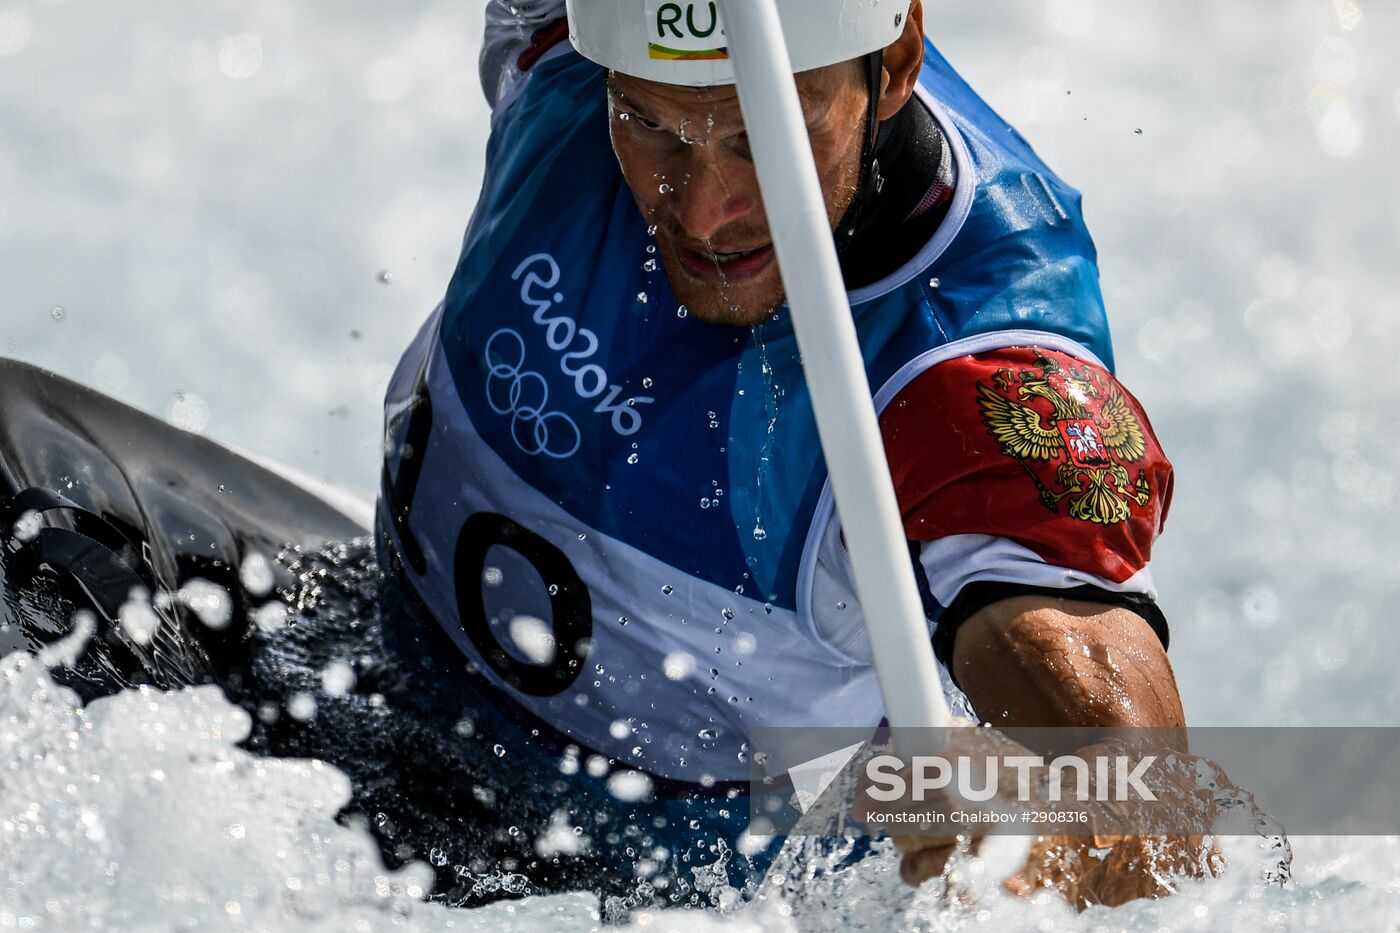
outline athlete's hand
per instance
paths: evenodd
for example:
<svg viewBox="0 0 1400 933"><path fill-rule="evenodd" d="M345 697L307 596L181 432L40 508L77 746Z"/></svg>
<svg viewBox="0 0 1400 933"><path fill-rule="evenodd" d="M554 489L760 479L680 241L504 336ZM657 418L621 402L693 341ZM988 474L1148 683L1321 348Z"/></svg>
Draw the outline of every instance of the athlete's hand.
<svg viewBox="0 0 1400 933"><path fill-rule="evenodd" d="M902 856L900 868L901 877L907 884L917 887L927 880L943 874L949 859L962 844L976 851L984 838L981 834L959 830L954 812L981 809L980 805L964 800L950 789L929 791L917 804L905 798L889 802L878 801L869 795L868 786L858 798L851 811L854 818L876 829L889 826L892 841ZM970 721L959 721L948 734L948 742L939 752L940 756L952 761L964 756L973 761L984 761L990 758L1033 754L997 730L980 728ZM901 824L890 818L901 813L913 816L932 813L941 814L946 832L926 827L913 834L899 832ZM998 801L1016 800L1017 780L1015 772L1002 769L998 771ZM912 774L908 768L899 773L907 788L912 786ZM978 772L972 783L981 787L986 776Z"/></svg>
<svg viewBox="0 0 1400 933"><path fill-rule="evenodd" d="M1163 766L1154 769L1148 783L1158 801L1093 801L1071 805L1087 814L1088 825L1069 834L1036 836L1023 867L1002 885L1007 892L1028 896L1041 889L1057 889L1079 910L1095 905L1118 906L1141 897L1156 898L1175 892L1174 881L1219 876L1226 862L1210 831L1218 819L1216 797L1240 792L1219 767L1203 758L1169 748L1160 748ZM1079 757L1150 754L1152 750L1128 747L1117 738L1078 750ZM1200 774L1211 774L1211 785L1201 786ZM1189 827L1203 832L1184 833Z"/></svg>
<svg viewBox="0 0 1400 933"><path fill-rule="evenodd" d="M1173 749L1161 749L1163 756L1171 755L1171 766L1154 769L1149 784L1158 801L1074 802L1061 806L1085 813L1087 822L1074 824L1070 833L1035 836L1023 865L1002 884L1007 892L1027 896L1041 889L1056 889L1080 910L1093 905L1116 906L1141 897L1158 897L1172 892L1171 879L1217 876L1224 867L1224 858L1207 832L1183 834L1182 828L1215 826L1217 796L1240 792L1214 763ZM892 840L902 856L900 872L904 881L915 886L943 874L960 841L956 835L927 831L901 835L896 827ZM991 730L957 729L943 757L1031 754ZM976 807L941 791L917 804L904 800L883 804L863 794L851 812L859 819L876 813L919 812ZM1129 749L1115 738L1076 752L1087 760L1099 755L1145 754L1142 748ZM1016 801L1016 774L1003 767L998 774L998 800ZM1056 809L1040 792L1033 773L1031 810ZM984 837L966 834L963 839L976 853ZM1211 774L1210 787L1199 786L1201 773ZM874 827L882 821L866 819ZM973 786L982 786L980 774ZM886 819L884 825L901 826Z"/></svg>

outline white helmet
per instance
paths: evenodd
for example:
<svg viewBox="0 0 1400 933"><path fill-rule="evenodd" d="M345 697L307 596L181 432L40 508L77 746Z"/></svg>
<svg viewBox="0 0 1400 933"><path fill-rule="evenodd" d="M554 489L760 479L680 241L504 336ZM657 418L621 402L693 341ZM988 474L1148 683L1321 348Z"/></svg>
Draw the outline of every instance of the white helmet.
<svg viewBox="0 0 1400 933"><path fill-rule="evenodd" d="M735 83L717 0L566 0L571 43L585 57L609 69L635 77L667 84L700 87ZM794 70L800 72L862 57L891 45L902 33L911 0L777 0L778 10Z"/></svg>

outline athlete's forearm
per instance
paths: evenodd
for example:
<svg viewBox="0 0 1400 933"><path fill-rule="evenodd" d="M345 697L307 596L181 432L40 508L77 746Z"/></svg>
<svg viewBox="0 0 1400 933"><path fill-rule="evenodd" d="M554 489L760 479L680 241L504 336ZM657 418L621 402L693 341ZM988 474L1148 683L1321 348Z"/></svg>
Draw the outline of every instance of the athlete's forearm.
<svg viewBox="0 0 1400 933"><path fill-rule="evenodd" d="M958 628L952 666L980 719L998 727L1184 727L1184 715L1171 666L1156 634L1144 620L1129 610L1093 603L1028 596L1005 600L983 608ZM1091 886L1082 872L1070 874L1085 883L1071 898L1080 908L1090 903L1117 904L1136 897L1162 894L1152 873L1141 869L1146 862L1125 857L1102 871ZM894 840L903 854L900 873L906 882L916 885L942 872L954 845L918 836ZM1069 895L1075 883L1043 878L1033 868L1046 859L1034 851L1017 883L1026 894L1049 882ZM1068 851L1078 842L1040 836L1035 845L1045 851Z"/></svg>
<svg viewBox="0 0 1400 933"><path fill-rule="evenodd" d="M967 621L958 631L953 660L956 676L982 720L996 726L1070 726L1179 728L1186 722L1172 668L1157 636L1143 619L1129 610L1094 603L1021 596L987 606Z"/></svg>

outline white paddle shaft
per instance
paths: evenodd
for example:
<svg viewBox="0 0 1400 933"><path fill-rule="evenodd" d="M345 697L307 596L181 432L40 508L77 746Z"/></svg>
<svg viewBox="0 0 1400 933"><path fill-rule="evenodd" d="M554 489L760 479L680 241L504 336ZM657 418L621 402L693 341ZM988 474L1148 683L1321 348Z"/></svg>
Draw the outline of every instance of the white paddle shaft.
<svg viewBox="0 0 1400 933"><path fill-rule="evenodd" d="M943 726L951 723L935 662L868 381L777 10L773 0L720 0L741 106L822 443L849 553L889 722L896 729Z"/></svg>

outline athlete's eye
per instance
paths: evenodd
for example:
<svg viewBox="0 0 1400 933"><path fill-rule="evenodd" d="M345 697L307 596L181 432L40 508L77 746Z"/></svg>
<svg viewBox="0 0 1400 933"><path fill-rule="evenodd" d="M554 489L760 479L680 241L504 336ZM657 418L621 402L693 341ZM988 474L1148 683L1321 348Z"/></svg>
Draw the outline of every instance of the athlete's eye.
<svg viewBox="0 0 1400 933"><path fill-rule="evenodd" d="M632 116L638 124L648 131L655 132L662 130L663 126L639 114L634 113Z"/></svg>

